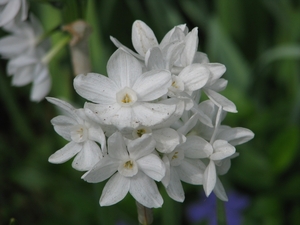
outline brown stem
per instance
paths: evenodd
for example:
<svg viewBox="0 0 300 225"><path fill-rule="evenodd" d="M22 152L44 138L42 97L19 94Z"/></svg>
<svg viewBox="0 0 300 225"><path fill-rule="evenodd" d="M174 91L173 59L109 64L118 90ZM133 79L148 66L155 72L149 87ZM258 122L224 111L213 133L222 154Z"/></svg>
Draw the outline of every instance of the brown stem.
<svg viewBox="0 0 300 225"><path fill-rule="evenodd" d="M151 208L148 208L144 206L137 201L136 202L137 209L138 215L138 219L140 224L144 225L148 225L152 224L153 220L153 213Z"/></svg>

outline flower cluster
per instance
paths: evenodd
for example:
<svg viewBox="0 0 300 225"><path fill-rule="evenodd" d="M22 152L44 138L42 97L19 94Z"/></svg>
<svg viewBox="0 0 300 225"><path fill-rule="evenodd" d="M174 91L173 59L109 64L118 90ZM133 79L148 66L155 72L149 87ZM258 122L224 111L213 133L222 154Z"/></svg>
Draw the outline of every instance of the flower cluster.
<svg viewBox="0 0 300 225"><path fill-rule="evenodd" d="M7 67L7 74L13 76L12 81L12 85L17 86L23 86L32 83L32 86L30 98L33 101L40 101L48 94L51 86L51 81L47 66L47 59L45 56L50 44L40 39L43 33L43 29L39 21L31 14L27 20L26 20L28 12L28 4L26 0L5 0L0 2L0 27L11 34L0 39L0 53L2 57L9 60Z"/></svg>
<svg viewBox="0 0 300 225"><path fill-rule="evenodd" d="M226 88L227 80L221 78L226 69L224 65L217 63L210 63L205 53L197 52L198 46L198 33L197 28L189 31L186 25L179 25L170 30L159 44L151 28L141 21L135 21L132 28L132 42L136 52L131 50L112 37L110 38L118 48L112 55L107 64L107 76L94 73L80 74L74 80L74 87L77 93L88 101L83 108L77 109L64 101L54 98L46 98L64 111L64 115L55 117L52 121L55 131L70 142L50 156L49 161L53 163L63 163L76 155L72 164L73 168L82 171L86 171L82 177L86 182L96 183L109 179L104 188L100 200L100 205L105 206L114 204L120 201L129 193L141 204L149 208L161 207L164 202L155 183L161 181L169 196L176 201L183 202L185 197L182 182L197 185L203 185L206 196L214 192L218 198L227 202L227 196L219 177L227 173L231 165L231 160L238 155L235 146L247 142L255 136L249 129L239 127L233 128L220 124L228 112L237 113L234 103L219 93ZM208 100L202 100L205 93Z"/></svg>

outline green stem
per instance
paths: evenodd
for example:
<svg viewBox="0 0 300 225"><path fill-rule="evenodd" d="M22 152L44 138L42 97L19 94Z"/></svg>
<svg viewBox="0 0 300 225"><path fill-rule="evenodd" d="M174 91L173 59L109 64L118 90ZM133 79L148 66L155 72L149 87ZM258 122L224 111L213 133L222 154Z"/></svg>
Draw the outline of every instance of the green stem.
<svg viewBox="0 0 300 225"><path fill-rule="evenodd" d="M61 30L61 25L58 25L48 31L43 33L35 42L35 46L37 46L42 43L45 39L49 37L54 33L57 31Z"/></svg>
<svg viewBox="0 0 300 225"><path fill-rule="evenodd" d="M148 225L152 224L153 220L153 214L152 209L146 207L141 204L137 201L136 202L137 209L138 215L138 219L140 224L143 225Z"/></svg>
<svg viewBox="0 0 300 225"><path fill-rule="evenodd" d="M227 224L226 219L225 203L222 201L218 199L217 200L217 224L220 225L225 225Z"/></svg>
<svg viewBox="0 0 300 225"><path fill-rule="evenodd" d="M65 36L43 57L42 62L47 65L55 55L69 43L71 39L71 36Z"/></svg>

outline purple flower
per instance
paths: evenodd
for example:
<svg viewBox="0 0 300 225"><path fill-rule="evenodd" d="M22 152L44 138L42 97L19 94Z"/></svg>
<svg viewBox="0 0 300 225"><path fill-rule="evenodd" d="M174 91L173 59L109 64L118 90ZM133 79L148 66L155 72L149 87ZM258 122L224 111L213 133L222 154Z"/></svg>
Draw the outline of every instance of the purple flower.
<svg viewBox="0 0 300 225"><path fill-rule="evenodd" d="M187 213L188 219L193 222L207 221L209 225L217 225L217 201L216 196L212 193L207 199L203 193L200 198L196 203L191 204L188 208ZM233 191L229 193L229 201L225 203L226 219L228 225L240 225L242 221L242 211L249 205L249 201L248 197Z"/></svg>

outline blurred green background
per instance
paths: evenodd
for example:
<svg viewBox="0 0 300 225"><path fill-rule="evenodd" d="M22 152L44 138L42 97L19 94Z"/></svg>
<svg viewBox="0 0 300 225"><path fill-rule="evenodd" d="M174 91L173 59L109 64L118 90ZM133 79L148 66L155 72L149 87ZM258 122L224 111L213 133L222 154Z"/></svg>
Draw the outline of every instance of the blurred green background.
<svg viewBox="0 0 300 225"><path fill-rule="evenodd" d="M253 0L249 1L227 0L82 0L32 0L29 7L41 20L46 30L82 17L88 21L93 29L90 41L93 72L106 74L106 63L112 53L116 49L109 39L110 34L131 48L131 26L135 19L143 20L151 27L160 41L164 34L176 25L186 23L190 29L199 27L199 50L207 53L211 62L219 62L226 65L227 71L224 76L229 82L227 89L222 93L236 104L239 114L228 114L223 124L235 127L239 126L251 129L255 134L255 138L248 143L237 147L240 156L232 161L232 167L228 174L220 178L228 191L234 191L248 197L249 205L242 213L244 225L261 224L265 225L300 224L300 169L299 165L300 111L300 0ZM80 179L82 173L71 168L71 162L59 165L48 164L48 157L66 143L63 139L56 134L49 120L59 114L50 103L43 101L37 104L29 101L30 86L18 88L10 86L11 78L6 76L6 61L1 59L0 78L1 129L0 142L0 224L7 225L13 217L16 224L36 224L43 225L62 224L66 225L97 224L101 225L122 224L137 224L135 202L131 196L127 196L125 200L111 207L100 207L98 203L104 183L98 184L89 184ZM160 187L165 202L162 208L154 210L154 224L207 224L204 222L190 223L186 211L190 203L194 203L203 191L199 186L185 185L186 201L182 204L175 202L168 197L162 187ZM83 101L72 88L72 72L67 48L49 64L53 82L52 90L49 95L65 99L81 108ZM57 33L51 39L53 45L60 39L61 34Z"/></svg>

